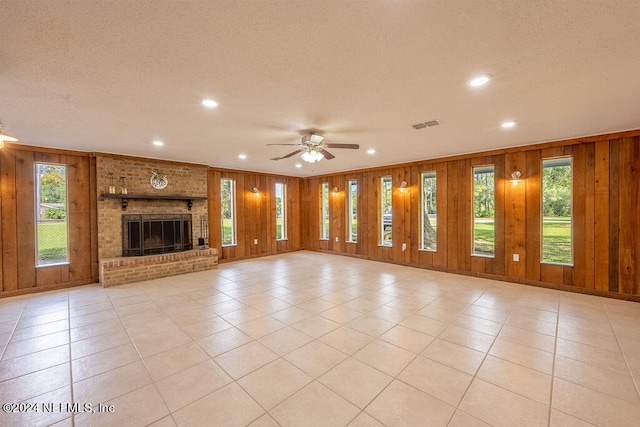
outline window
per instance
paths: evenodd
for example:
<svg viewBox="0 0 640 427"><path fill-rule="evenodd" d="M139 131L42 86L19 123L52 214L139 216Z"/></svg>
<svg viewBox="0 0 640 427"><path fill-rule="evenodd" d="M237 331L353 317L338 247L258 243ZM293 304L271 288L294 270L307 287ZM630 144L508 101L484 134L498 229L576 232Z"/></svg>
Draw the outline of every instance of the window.
<svg viewBox="0 0 640 427"><path fill-rule="evenodd" d="M381 212L380 219L381 217L380 226L380 244L384 246L392 246L392 179L389 175L381 178L380 183L380 204Z"/></svg>
<svg viewBox="0 0 640 427"><path fill-rule="evenodd" d="M544 159L542 163L542 253L541 260L547 263L572 264L572 160L569 156L560 158Z"/></svg>
<svg viewBox="0 0 640 427"><path fill-rule="evenodd" d="M222 246L236 245L235 224L235 181L227 178L221 178L221 188L220 192L221 196L221 214Z"/></svg>
<svg viewBox="0 0 640 427"><path fill-rule="evenodd" d="M286 240L286 188L285 184L281 183L276 183L275 186L276 219L276 240Z"/></svg>
<svg viewBox="0 0 640 427"><path fill-rule="evenodd" d="M321 238L323 240L329 240L329 183L322 183L321 186Z"/></svg>
<svg viewBox="0 0 640 427"><path fill-rule="evenodd" d="M37 250L36 265L41 266L68 263L68 233L67 210L67 187L66 166L60 165L36 163L36 226L36 244Z"/></svg>
<svg viewBox="0 0 640 427"><path fill-rule="evenodd" d="M348 193L347 192L348 200L347 213L348 217L347 221L348 227L347 242L357 242L358 221L357 214L358 191L357 180L349 180L347 185Z"/></svg>
<svg viewBox="0 0 640 427"><path fill-rule="evenodd" d="M494 257L495 231L494 232L495 221L495 199L494 195L495 185L494 178L495 180L494 165L473 168L473 241L472 254L475 255Z"/></svg>
<svg viewBox="0 0 640 427"><path fill-rule="evenodd" d="M427 172L422 174L422 190L421 194L422 202L421 204L422 208L422 241L421 246L422 250L437 251L437 220L436 197L436 172Z"/></svg>

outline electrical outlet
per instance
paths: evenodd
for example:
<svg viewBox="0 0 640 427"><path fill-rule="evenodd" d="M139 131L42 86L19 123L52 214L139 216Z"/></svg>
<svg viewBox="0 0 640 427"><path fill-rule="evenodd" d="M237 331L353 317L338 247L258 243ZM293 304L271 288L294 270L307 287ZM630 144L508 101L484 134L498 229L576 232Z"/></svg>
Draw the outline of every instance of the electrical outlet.
<svg viewBox="0 0 640 427"><path fill-rule="evenodd" d="M336 236L335 238L335 242L339 242L339 237Z"/></svg>
<svg viewBox="0 0 640 427"><path fill-rule="evenodd" d="M402 251L406 251L406 247L407 247L405 242L404 244L403 242L402 247Z"/></svg>
<svg viewBox="0 0 640 427"><path fill-rule="evenodd" d="M519 254L513 254L513 261L515 262L519 262Z"/></svg>
<svg viewBox="0 0 640 427"><path fill-rule="evenodd" d="M254 239L254 244L257 245L258 243L258 239Z"/></svg>

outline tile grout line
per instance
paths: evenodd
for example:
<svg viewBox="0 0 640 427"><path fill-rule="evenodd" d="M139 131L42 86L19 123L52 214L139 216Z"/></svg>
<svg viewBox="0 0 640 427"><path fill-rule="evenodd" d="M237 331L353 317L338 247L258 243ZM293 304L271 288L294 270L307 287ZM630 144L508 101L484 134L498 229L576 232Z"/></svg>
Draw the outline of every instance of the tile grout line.
<svg viewBox="0 0 640 427"><path fill-rule="evenodd" d="M72 342L71 335L71 317L70 296L67 292L67 309L68 339L69 369L69 378L70 398L72 405L75 399L74 395L73 378L73 374L72 363L73 363L71 346ZM71 417L71 423L72 427L75 427L75 413L72 412Z"/></svg>
<svg viewBox="0 0 640 427"><path fill-rule="evenodd" d="M360 413L361 413L365 412L366 408L370 406L394 381L396 381L400 382L421 392L426 394L431 397L444 403L445 404L453 407L453 406L439 398L419 389L413 385L409 384L402 380L398 378L407 368L410 365L420 356L423 350L422 351L418 353L417 352L415 357L402 369L400 371L384 388L377 394L374 397L361 411L358 415L359 417ZM416 315L418 311L419 311L427 307L439 299L442 298L442 294L435 299L417 310L413 311L413 313L409 316L414 315ZM469 307L468 307L463 311L456 316L451 322L455 322L459 317L463 315L468 308L474 304L470 302ZM447 424L451 422L451 420L455 414L455 413L458 409L458 407L456 406ZM434 340L439 338L439 336L443 333L446 328L444 330L440 332L437 336L434 336ZM368 413L365 413L369 416L380 422L380 420L379 420ZM401 326L400 323L396 323L394 327L397 326ZM365 362L361 362L366 364L368 366L372 366ZM478 300L477 299L481 297L480 295L474 302ZM377 368L373 367L371 367L377 370L379 370ZM376 339L380 339L378 336L377 338L373 338ZM395 346L395 344L389 343L390 344ZM396 347L401 348L403 347L396 346ZM428 345L424 348L427 349ZM436 361L435 361L437 363L441 363ZM432 320L436 320L438 319L434 319ZM419 332L421 331L417 331L415 332ZM448 342L450 341L444 340ZM356 359L354 360L358 360L360 359ZM430 334L425 334L428 335Z"/></svg>
<svg viewBox="0 0 640 427"><path fill-rule="evenodd" d="M23 317L25 311L28 304L28 302L31 298L29 297L25 303L23 308L22 309L12 330L6 345L3 348L1 353L0 351L0 361L2 361L8 347L12 340L17 329L17 327L20 321Z"/></svg>
<svg viewBox="0 0 640 427"><path fill-rule="evenodd" d="M500 333L508 321L512 314L513 310L510 310L509 315L504 322L500 322L501 324L500 330L498 332L494 337L492 343L484 354L483 358L475 372L472 376L472 378L467 387L456 407L454 413L448 423L449 424L452 420L457 410L467 413L461 409L460 410L460 406L472 385L477 378L478 373L485 362L488 356ZM485 421L472 414L467 414L483 422ZM479 297L474 302L481 298L487 291L488 289ZM474 304L469 305L473 306Z"/></svg>
<svg viewBox="0 0 640 427"><path fill-rule="evenodd" d="M549 405L547 423L548 426L551 426L551 421L553 406L552 408L553 400L553 396L555 373L556 357L558 340L560 317L560 303L559 301L557 306L556 323L556 330L554 340L554 348L552 362L550 391L549 400Z"/></svg>
<svg viewBox="0 0 640 427"><path fill-rule="evenodd" d="M600 304L602 304L610 326L613 332L617 344L624 361L629 374L633 382L636 393L640 400L640 389L637 382L632 370L629 364L629 362L620 342L617 332L611 320L611 317L602 299Z"/></svg>
<svg viewBox="0 0 640 427"><path fill-rule="evenodd" d="M150 372L148 367L139 351L128 330L122 321L120 315L115 307L114 308L118 317L118 319L122 325L131 343L134 347L139 356L140 360L151 380L154 388L160 397L168 412L168 415L174 422L177 426L174 416L173 418L173 413L169 408L169 406L166 401L164 397L160 391L157 386L157 381L153 379ZM149 296L145 291L141 289L144 295L157 306L159 310L165 314L170 319L175 323L171 317L167 315L167 313L163 310L161 306L158 306L154 299ZM156 420L151 423L152 424L166 418L166 416ZM193 343L200 348L198 344L192 339ZM183 328L176 324L182 332ZM180 294L185 294L182 290ZM164 352L171 350L172 349L168 349ZM161 352L157 354L164 353Z"/></svg>

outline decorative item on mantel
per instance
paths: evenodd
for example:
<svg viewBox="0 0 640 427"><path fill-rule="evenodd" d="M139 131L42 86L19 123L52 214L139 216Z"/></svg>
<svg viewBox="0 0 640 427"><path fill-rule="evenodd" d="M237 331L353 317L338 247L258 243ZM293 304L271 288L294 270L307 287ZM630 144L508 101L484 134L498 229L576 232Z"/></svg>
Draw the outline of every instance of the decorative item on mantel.
<svg viewBox="0 0 640 427"><path fill-rule="evenodd" d="M124 194L124 195L128 194L127 183L127 178L123 176L119 178L120 190L120 194Z"/></svg>
<svg viewBox="0 0 640 427"><path fill-rule="evenodd" d="M158 189L160 190L165 188L168 184L168 179L166 174L162 174L158 172L154 171L153 170L150 181L151 185L154 189Z"/></svg>
<svg viewBox="0 0 640 427"><path fill-rule="evenodd" d="M105 179L105 193L110 194L116 194L116 189L114 179L115 181L115 175L110 172L106 174Z"/></svg>

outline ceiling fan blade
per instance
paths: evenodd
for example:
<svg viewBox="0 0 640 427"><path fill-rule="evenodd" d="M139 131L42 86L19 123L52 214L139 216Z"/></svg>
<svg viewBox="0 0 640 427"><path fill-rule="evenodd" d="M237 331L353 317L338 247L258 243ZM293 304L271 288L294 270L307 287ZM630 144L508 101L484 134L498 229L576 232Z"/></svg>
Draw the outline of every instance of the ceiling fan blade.
<svg viewBox="0 0 640 427"><path fill-rule="evenodd" d="M285 159L293 156L301 152L305 151L305 149L301 149L294 151L282 157L281 158L281 159Z"/></svg>
<svg viewBox="0 0 640 427"><path fill-rule="evenodd" d="M324 149L320 149L319 152L323 154L325 159L329 160L335 158L335 156L326 150Z"/></svg>
<svg viewBox="0 0 640 427"><path fill-rule="evenodd" d="M288 158L293 156L294 155L303 151L305 151L304 149L301 149L294 151L284 156L276 157L270 159L276 161Z"/></svg>
<svg viewBox="0 0 640 427"><path fill-rule="evenodd" d="M332 148L351 149L359 149L359 145L357 144L349 144L333 143L329 143L325 145L328 148Z"/></svg>
<svg viewBox="0 0 640 427"><path fill-rule="evenodd" d="M274 143L270 144L265 144L268 146L296 146L301 145L298 143Z"/></svg>

